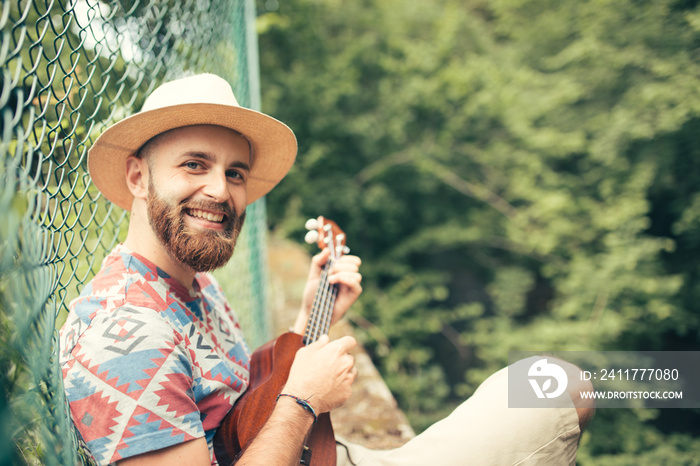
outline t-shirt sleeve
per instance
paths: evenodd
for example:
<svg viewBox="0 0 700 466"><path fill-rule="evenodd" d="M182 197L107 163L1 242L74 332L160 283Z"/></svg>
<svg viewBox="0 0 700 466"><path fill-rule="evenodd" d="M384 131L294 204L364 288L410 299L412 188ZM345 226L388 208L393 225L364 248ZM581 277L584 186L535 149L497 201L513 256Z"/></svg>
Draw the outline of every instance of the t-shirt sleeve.
<svg viewBox="0 0 700 466"><path fill-rule="evenodd" d="M97 315L79 339L63 369L65 388L73 420L82 437L87 443L99 464L107 464L125 458L171 446L204 436L200 415L192 393L193 367L181 335L162 319L159 313L150 309L122 307L105 316Z"/></svg>

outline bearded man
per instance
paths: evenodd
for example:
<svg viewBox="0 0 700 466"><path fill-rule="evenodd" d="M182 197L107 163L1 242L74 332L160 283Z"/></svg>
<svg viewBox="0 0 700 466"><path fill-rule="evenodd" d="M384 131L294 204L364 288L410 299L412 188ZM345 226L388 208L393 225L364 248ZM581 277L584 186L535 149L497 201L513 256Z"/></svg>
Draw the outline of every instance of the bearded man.
<svg viewBox="0 0 700 466"><path fill-rule="evenodd" d="M163 84L148 97L142 111L107 128L89 151L88 166L92 180L105 197L131 214L127 238L108 255L97 275L70 306L70 314L60 333L60 360L72 421L99 464L217 465L211 442L220 423L249 384L250 354L237 319L216 281L208 272L227 263L232 254L245 217L245 207L271 190L287 174L296 156L296 138L286 125L268 116L239 106L228 83L215 75L198 75ZM403 447L389 452L372 452L354 445L339 443L338 464L573 464L580 429L592 411L572 405L550 410L509 410L504 400L506 374L501 370L451 415ZM261 432L236 461L241 464L298 465L302 446L317 414L331 411L348 399L356 372L350 351L356 343L351 336L332 341L325 337L297 351L283 393ZM328 281L339 286L332 321L340 319L361 293L360 258L348 254L335 262ZM315 256L294 331L302 334L322 268L328 259L328 251Z"/></svg>

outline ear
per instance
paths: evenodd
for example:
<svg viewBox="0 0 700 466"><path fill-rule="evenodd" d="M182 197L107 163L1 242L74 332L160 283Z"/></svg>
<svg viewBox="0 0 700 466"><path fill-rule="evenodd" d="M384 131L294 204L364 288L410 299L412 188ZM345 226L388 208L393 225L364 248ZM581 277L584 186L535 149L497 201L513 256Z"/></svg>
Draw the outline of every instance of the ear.
<svg viewBox="0 0 700 466"><path fill-rule="evenodd" d="M131 156L126 159L126 183L134 198L142 199L146 199L148 192L148 178L149 174L147 164L145 160Z"/></svg>

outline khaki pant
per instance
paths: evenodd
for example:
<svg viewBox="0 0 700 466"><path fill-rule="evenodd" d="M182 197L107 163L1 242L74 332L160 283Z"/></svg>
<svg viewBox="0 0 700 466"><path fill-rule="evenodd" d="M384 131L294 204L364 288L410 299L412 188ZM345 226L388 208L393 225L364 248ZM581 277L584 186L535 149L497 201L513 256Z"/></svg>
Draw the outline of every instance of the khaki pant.
<svg viewBox="0 0 700 466"><path fill-rule="evenodd" d="M463 465L574 465L580 432L577 413L573 406L562 408L508 408L508 371L506 367L487 379L472 396L446 417L401 447L393 450L375 451L338 439L338 466L360 465L364 466L373 465L389 466L394 465L436 465L440 466Z"/></svg>

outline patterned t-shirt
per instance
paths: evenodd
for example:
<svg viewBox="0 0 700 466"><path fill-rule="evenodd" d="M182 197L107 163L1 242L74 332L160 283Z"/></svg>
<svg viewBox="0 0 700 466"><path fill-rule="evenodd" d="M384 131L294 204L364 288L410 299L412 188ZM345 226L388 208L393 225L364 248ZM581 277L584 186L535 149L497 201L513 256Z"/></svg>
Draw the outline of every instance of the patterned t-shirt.
<svg viewBox="0 0 700 466"><path fill-rule="evenodd" d="M216 464L212 446L212 439L218 425L247 386L249 375L249 350L243 338L240 327L219 286L210 274L196 274L194 291L190 291L146 259L119 245L105 260L100 271L71 305L69 316L60 333L60 362L73 421L99 464L108 464L121 459L178 444L196 438L205 437L209 445L212 464Z"/></svg>

